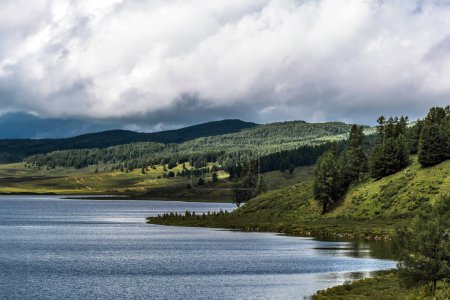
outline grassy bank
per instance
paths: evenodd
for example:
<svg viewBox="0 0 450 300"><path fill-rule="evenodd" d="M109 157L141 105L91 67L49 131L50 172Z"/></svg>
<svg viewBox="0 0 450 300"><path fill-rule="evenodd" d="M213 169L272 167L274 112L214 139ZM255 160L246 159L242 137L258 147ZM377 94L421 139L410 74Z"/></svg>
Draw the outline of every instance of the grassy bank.
<svg viewBox="0 0 450 300"><path fill-rule="evenodd" d="M377 181L370 179L352 186L344 198L335 205L331 212L321 216L321 207L314 199L312 189L312 182L309 178L303 182L282 188L269 191L253 199L240 208L231 213L214 214L197 216L179 216L167 215L148 219L148 223L167 225L208 227L226 228L253 231L270 231L298 235L330 236L347 238L382 239L389 239L395 228L410 221L412 217L422 210L425 203L432 203L441 195L450 193L450 161L446 161L431 168L422 168L414 157L412 164L400 172Z"/></svg>
<svg viewBox="0 0 450 300"><path fill-rule="evenodd" d="M313 297L313 300L345 300L349 299L360 300L403 300L410 299L408 300L419 299L423 300L440 299L450 299L450 285L443 282L439 282L436 293L436 299L430 293L429 287L426 286L414 289L407 289L401 286L400 282L394 271L390 272L381 272L372 278L368 278L351 282L322 291L317 292Z"/></svg>
<svg viewBox="0 0 450 300"><path fill-rule="evenodd" d="M319 205L312 199L312 185L310 181L268 192L253 200L231 213L226 212L198 215L166 215L155 218L148 218L148 222L154 224L181 226L210 227L234 229L249 231L268 231L303 236L314 236L367 239L371 240L375 239L379 240L386 239L392 234L394 225L399 222L386 222L386 220L375 220L369 222L344 218L333 218L321 216Z"/></svg>

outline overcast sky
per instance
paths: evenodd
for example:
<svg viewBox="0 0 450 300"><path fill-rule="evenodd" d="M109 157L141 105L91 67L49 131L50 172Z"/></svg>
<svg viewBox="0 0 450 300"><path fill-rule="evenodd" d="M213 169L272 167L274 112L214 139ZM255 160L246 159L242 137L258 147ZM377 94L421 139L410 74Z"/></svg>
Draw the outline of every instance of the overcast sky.
<svg viewBox="0 0 450 300"><path fill-rule="evenodd" d="M336 120L352 123L373 124L378 115L407 114L413 119L424 115L429 107L450 104L450 1L430 0L272 0L63 0L1 0L0 5L0 115L16 112L29 113L40 119L62 119L90 124L108 124L115 127L149 131L226 118L236 118L263 123L284 120L301 119L314 122Z"/></svg>

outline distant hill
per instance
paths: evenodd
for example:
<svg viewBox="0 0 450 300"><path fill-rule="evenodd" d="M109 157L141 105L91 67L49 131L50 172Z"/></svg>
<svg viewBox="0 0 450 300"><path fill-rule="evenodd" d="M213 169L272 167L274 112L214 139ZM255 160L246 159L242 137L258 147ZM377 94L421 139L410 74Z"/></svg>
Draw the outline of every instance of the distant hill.
<svg viewBox="0 0 450 300"><path fill-rule="evenodd" d="M344 140L352 125L337 122L321 123L307 123L303 121L291 121L254 126L231 133L212 135L208 135L211 131L204 130L202 133L206 135L180 143L139 142L113 146L105 148L91 147L97 143L93 138L90 149L82 149L78 146L69 150L51 152L44 155L35 155L27 158L28 164L51 167L73 167L80 168L101 163L125 163L129 169L140 168L144 165L152 165L161 164L161 160L167 164L171 162L191 162L198 166L208 162L218 162L227 168L246 162L250 159L264 159L264 170L268 171L281 168L286 168L290 165L299 166L314 163L318 156L326 150L330 142ZM191 128L199 128L195 126L184 130L165 132L158 139L153 136L154 141L181 141L196 136L191 133L199 132L199 130L190 131ZM267 156L276 153L284 153L282 159L278 156ZM199 125L201 129L205 125Z"/></svg>
<svg viewBox="0 0 450 300"><path fill-rule="evenodd" d="M112 146L141 142L154 142L166 144L173 143L181 143L201 137L221 135L238 132L244 129L258 126L258 124L232 119L205 123L174 130L170 130L152 133L141 133L125 130L112 130L96 133L86 134L70 138L56 139L12 139L0 140L0 163L21 161L25 157L35 154L43 154L59 150L105 148Z"/></svg>

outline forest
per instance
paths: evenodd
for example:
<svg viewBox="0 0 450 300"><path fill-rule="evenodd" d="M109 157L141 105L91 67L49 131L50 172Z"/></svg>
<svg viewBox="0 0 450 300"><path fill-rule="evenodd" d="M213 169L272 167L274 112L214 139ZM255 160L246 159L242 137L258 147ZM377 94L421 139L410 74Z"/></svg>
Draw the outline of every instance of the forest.
<svg viewBox="0 0 450 300"><path fill-rule="evenodd" d="M22 161L25 157L36 154L44 154L59 150L80 149L92 149L96 148L101 149L117 145L121 145L140 142L169 143L181 143L193 139L206 136L210 136L221 135L229 133L237 132L246 128L251 128L259 125L254 123L237 120L222 120L196 125L174 130L169 130L151 133L143 133L126 130L113 130L95 133L86 134L70 138L58 139L14 139L0 140L0 163L9 163Z"/></svg>
<svg viewBox="0 0 450 300"><path fill-rule="evenodd" d="M65 167L81 168L102 163L114 164L114 169L124 169L130 171L139 168L157 165L166 165L173 166L187 162L197 168L203 167L209 162L216 162L229 172L234 173L236 168L251 161L260 160L262 172L313 164L319 155L328 149L330 142L344 140L351 126L347 124L335 122L331 123L307 123L303 121L286 122L267 124L244 129L234 133L197 138L183 143L156 143L152 142L134 143L103 148L65 150L33 155L24 159L27 164L46 168Z"/></svg>

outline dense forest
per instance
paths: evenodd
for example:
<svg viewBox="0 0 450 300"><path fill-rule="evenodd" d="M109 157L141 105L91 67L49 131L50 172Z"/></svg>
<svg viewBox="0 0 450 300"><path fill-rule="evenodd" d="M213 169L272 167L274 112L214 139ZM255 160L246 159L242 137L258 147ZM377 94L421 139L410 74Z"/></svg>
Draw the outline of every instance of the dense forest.
<svg viewBox="0 0 450 300"><path fill-rule="evenodd" d="M0 163L16 162L21 161L26 157L36 154L44 154L59 150L106 148L112 146L141 142L170 143L180 143L201 137L220 135L237 132L244 129L259 126L254 123L237 120L223 120L196 125L175 130L170 130L151 133L141 133L125 130L112 130L103 132L81 135L76 137L61 139L20 139L0 140Z"/></svg>
<svg viewBox="0 0 450 300"><path fill-rule="evenodd" d="M231 173L235 173L239 166L258 159L261 161L261 171L265 172L280 169L287 169L293 166L310 165L314 163L319 155L327 149L330 142L344 139L351 126L343 123L320 123L316 124L299 121L268 124L249 128L233 133L199 138L182 143L135 143L104 148L86 149L76 149L33 155L25 159L27 164L50 168L61 167L71 167L80 168L101 163L113 164L115 169L133 169L150 166L167 164L173 166L187 162L197 168L201 168L208 162L217 162Z"/></svg>

